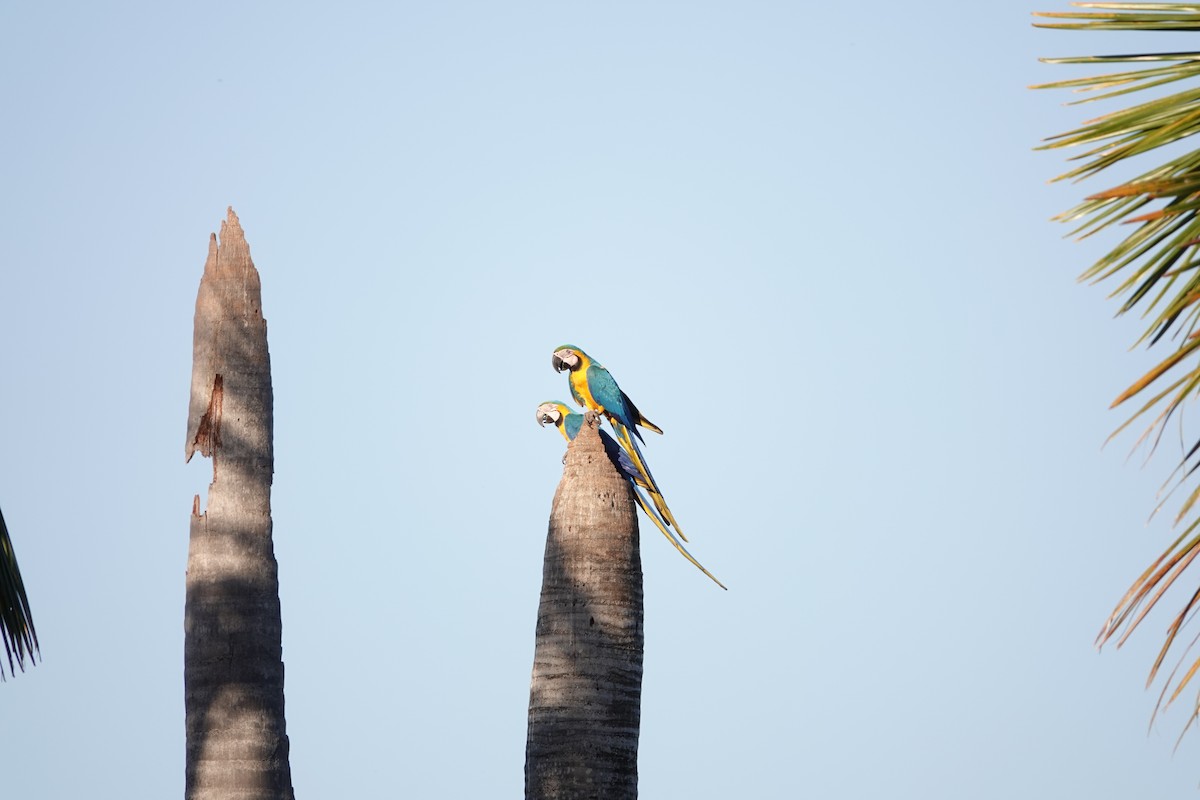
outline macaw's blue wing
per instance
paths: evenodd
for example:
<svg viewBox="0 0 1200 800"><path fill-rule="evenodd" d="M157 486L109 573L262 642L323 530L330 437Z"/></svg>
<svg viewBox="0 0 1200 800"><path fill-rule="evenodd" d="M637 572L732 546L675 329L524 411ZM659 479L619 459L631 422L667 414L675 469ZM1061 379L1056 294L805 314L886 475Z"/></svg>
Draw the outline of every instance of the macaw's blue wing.
<svg viewBox="0 0 1200 800"><path fill-rule="evenodd" d="M586 377L588 390L597 404L603 408L606 415L614 423L614 427L618 424L632 430L633 434L641 440L641 436L635 427L635 420L630 409L631 403L605 368L593 363L587 368Z"/></svg>
<svg viewBox="0 0 1200 800"><path fill-rule="evenodd" d="M644 479L637 466L617 442L605 430L599 430L600 436L604 447L610 459L626 478L638 486L644 486Z"/></svg>
<svg viewBox="0 0 1200 800"><path fill-rule="evenodd" d="M563 429L566 435L569 440L574 440L581 428L584 418L584 414L574 413L569 413L564 417L563 424Z"/></svg>

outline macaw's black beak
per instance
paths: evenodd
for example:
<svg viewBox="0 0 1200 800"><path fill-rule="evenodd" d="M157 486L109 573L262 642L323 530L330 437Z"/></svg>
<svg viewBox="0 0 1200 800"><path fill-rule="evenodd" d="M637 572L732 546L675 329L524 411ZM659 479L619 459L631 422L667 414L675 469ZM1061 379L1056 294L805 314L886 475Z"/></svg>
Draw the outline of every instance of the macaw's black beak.
<svg viewBox="0 0 1200 800"><path fill-rule="evenodd" d="M544 427L544 426L548 420L548 415L538 413L536 417L539 426Z"/></svg>
<svg viewBox="0 0 1200 800"><path fill-rule="evenodd" d="M561 372L569 369L569 368L565 361L556 354L552 354L552 365L556 372Z"/></svg>

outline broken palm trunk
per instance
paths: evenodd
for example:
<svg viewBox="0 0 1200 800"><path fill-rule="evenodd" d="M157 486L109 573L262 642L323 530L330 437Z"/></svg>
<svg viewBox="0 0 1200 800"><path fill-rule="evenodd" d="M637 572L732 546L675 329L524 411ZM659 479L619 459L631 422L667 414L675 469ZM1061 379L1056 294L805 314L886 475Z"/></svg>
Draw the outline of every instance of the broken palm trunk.
<svg viewBox="0 0 1200 800"><path fill-rule="evenodd" d="M590 411L580 432L568 447L563 474L553 500L544 563L543 584L538 613L530 699L525 772L527 800L581 800L585 798L631 800L637 796L637 758L643 654L643 592L636 508L629 483L612 463L597 432L598 420Z"/></svg>
<svg viewBox="0 0 1200 800"><path fill-rule="evenodd" d="M273 401L266 324L262 315L260 280L236 215L230 207L218 241L213 234L196 302L193 365L186 448L187 460L196 452L212 459L213 474L206 511L200 513L198 495L193 502L186 584L185 630L186 800L289 800L293 797L284 712L284 675L277 565L273 550L270 499L273 471Z"/></svg>

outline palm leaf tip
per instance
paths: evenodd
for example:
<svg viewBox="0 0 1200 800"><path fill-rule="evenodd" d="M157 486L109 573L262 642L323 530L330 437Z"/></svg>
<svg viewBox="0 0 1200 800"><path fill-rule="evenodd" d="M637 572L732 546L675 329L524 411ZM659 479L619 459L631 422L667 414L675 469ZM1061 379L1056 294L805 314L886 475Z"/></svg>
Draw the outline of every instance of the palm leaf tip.
<svg viewBox="0 0 1200 800"><path fill-rule="evenodd" d="M1035 18L1062 20L1061 22L1036 22L1034 27L1065 30L1119 30L1190 31L1200 29L1200 5L1191 3L1103 3L1071 2L1072 7L1093 11L1033 12Z"/></svg>
<svg viewBox="0 0 1200 800"><path fill-rule="evenodd" d="M24 672L26 659L33 665L40 654L39 645L26 592L7 527L0 511L0 639L3 643L9 673L15 676L17 668ZM0 661L0 681L5 677L4 661Z"/></svg>

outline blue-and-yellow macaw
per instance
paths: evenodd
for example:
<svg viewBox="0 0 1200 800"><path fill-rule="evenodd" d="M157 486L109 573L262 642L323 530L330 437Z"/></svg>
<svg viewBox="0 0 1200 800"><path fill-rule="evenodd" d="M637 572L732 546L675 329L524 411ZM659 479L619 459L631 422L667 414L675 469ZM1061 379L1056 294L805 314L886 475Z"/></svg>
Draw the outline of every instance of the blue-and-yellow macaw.
<svg viewBox="0 0 1200 800"><path fill-rule="evenodd" d="M546 401L539 405L536 415L539 425L554 424L567 442L572 441L577 435L584 421L584 415L573 411L564 403L556 401ZM637 486L649 490L649 486L641 472L632 460L606 432L599 430L601 438L614 463L626 477L635 482Z"/></svg>
<svg viewBox="0 0 1200 800"><path fill-rule="evenodd" d="M570 370L569 383L573 399L584 408L604 414L616 428L617 423L631 431L639 440L645 442L635 427L640 426L662 435L662 430L644 417L624 392L619 387L609 372L580 349L572 345L563 345L555 349L552 358L553 368L559 372Z"/></svg>
<svg viewBox="0 0 1200 800"><path fill-rule="evenodd" d="M723 589L728 589L694 558L671 532L666 522L647 501L642 493L643 488L653 497L657 491L648 486L641 470L618 443L603 430L598 430L602 442L610 458L630 483L636 502L646 515L682 555ZM570 410L565 403L549 401L540 404L535 415L539 425L554 424L568 442L574 439L584 423L584 415Z"/></svg>
<svg viewBox="0 0 1200 800"><path fill-rule="evenodd" d="M612 425L618 441L628 456L637 466L664 521L675 529L683 540L687 540L665 502L634 438L643 441L637 426L662 434L662 430L645 418L604 367L575 345L563 345L555 349L551 362L556 371L569 371L569 385L574 400L584 408L604 414Z"/></svg>

